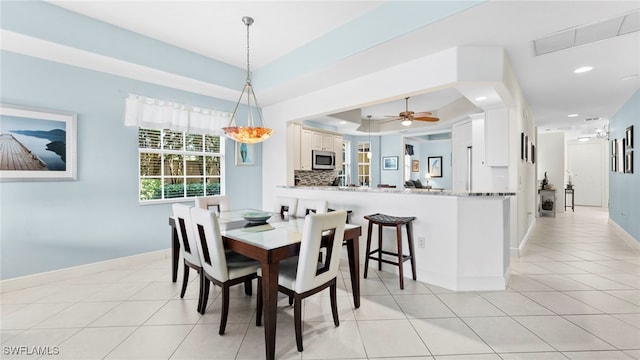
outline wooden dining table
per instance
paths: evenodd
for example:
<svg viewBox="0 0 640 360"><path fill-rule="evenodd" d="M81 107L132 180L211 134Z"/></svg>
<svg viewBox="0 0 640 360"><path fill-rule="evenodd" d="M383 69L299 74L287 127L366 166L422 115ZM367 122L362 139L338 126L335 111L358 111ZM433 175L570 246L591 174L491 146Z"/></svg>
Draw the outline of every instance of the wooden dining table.
<svg viewBox="0 0 640 360"><path fill-rule="evenodd" d="M304 218L284 217L279 214L273 214L266 224L253 226L243 219L242 215L256 210L246 209L218 212L218 218L225 247L238 253L259 261L262 269L262 276L265 340L266 360L275 360L275 348L277 315L279 261L295 256L299 253L300 242L302 237ZM360 305L359 254L359 238L361 234L361 226L352 224L345 224L344 241L347 252L354 305L357 309ZM180 246L175 221L171 216L168 221L171 228L172 281L176 283L180 253Z"/></svg>

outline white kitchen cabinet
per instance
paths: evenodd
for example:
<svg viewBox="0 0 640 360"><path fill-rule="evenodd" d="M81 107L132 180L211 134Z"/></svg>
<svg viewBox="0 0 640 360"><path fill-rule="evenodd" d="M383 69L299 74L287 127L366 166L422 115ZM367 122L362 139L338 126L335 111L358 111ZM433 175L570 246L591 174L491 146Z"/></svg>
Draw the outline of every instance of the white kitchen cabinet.
<svg viewBox="0 0 640 360"><path fill-rule="evenodd" d="M501 108L499 109L495 109L487 110L485 114L484 132L485 138L485 143L486 165L494 167L509 166L509 110L506 108Z"/></svg>
<svg viewBox="0 0 640 360"><path fill-rule="evenodd" d="M312 150L329 151L334 151L336 154L336 170L339 171L342 166L342 136L334 133L325 132L304 127L300 124L293 123L288 126L287 133L287 143L290 150L287 160L294 170L312 170Z"/></svg>
<svg viewBox="0 0 640 360"><path fill-rule="evenodd" d="M300 153L300 170L312 170L312 147L314 134L315 132L305 129L301 129Z"/></svg>
<svg viewBox="0 0 640 360"><path fill-rule="evenodd" d="M339 171L338 172L342 170L343 160L343 156L342 152L343 146L343 140L342 136L337 135L333 135L335 136L332 136L333 144L333 151L335 152L336 160L336 171Z"/></svg>
<svg viewBox="0 0 640 360"><path fill-rule="evenodd" d="M327 151L335 151L334 148L334 135L332 134L326 133L322 133L322 149L320 150Z"/></svg>
<svg viewBox="0 0 640 360"><path fill-rule="evenodd" d="M309 131L311 135L311 150L323 150L323 134L316 131L306 130L304 131Z"/></svg>

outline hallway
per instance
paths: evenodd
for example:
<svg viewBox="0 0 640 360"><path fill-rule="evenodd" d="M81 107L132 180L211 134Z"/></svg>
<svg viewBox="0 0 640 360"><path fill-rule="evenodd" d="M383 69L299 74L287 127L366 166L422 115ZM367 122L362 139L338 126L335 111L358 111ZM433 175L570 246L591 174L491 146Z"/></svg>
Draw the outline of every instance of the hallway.
<svg viewBox="0 0 640 360"><path fill-rule="evenodd" d="M372 271L368 279L362 279L362 306L353 309L347 266L344 262L338 297L340 327L333 327L327 292L304 301L304 353L296 352L291 309L284 296L279 304L276 357L280 359L495 360L640 359L640 252L627 246L608 222L606 211L599 208L577 207L574 213L559 213L556 218L538 218L523 256L511 262L512 275L507 291L477 292L454 292L407 279L404 291L399 290L395 274ZM0 321L3 358L150 359L263 359L263 328L254 326L255 297L245 297L241 286L233 289L227 334L217 335L220 314L219 290L212 291L206 315L196 313L198 287L194 275L184 300L179 297L180 282L170 283L170 262L169 258L121 266L95 274L4 293L1 297ZM20 347L46 346L59 352L56 356L34 356L12 351Z"/></svg>

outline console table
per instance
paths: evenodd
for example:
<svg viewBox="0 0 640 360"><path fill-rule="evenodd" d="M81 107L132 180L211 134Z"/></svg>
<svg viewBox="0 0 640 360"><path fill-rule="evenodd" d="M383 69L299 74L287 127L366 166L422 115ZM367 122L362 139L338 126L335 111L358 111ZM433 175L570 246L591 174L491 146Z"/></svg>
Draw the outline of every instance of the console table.
<svg viewBox="0 0 640 360"><path fill-rule="evenodd" d="M565 209L569 207L573 210L571 211L574 212L574 200L575 196L573 187L569 188L565 188ZM571 201L570 206L567 200L567 196L570 195L571 199Z"/></svg>
<svg viewBox="0 0 640 360"><path fill-rule="evenodd" d="M549 216L556 217L556 190L539 190L539 206L538 210L539 216Z"/></svg>

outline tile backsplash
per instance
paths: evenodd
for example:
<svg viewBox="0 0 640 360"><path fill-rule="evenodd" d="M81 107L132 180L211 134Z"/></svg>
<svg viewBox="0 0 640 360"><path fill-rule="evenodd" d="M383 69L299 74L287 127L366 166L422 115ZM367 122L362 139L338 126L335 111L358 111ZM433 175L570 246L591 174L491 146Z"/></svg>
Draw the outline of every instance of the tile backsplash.
<svg viewBox="0 0 640 360"><path fill-rule="evenodd" d="M331 185L331 183L337 175L337 171L333 170L320 170L306 171L296 170L294 173L295 177L299 180L297 184L299 186L326 186Z"/></svg>

